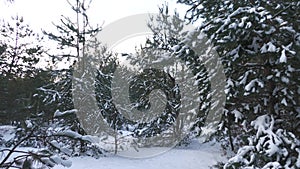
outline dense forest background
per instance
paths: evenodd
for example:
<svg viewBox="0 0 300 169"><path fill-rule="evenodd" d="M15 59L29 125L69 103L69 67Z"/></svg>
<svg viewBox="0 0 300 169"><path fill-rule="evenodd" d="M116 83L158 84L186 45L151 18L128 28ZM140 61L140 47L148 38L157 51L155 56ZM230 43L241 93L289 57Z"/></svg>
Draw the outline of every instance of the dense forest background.
<svg viewBox="0 0 300 169"><path fill-rule="evenodd" d="M178 12L170 14L167 4L159 8L159 17L150 19L149 26L154 34L133 54L123 54L131 64L143 69L147 63L159 60L163 53L183 60L192 71L199 90L198 110L196 114L178 113L178 103L190 97L180 98L180 88L176 88L175 80L176 70L160 71L148 70L133 80L131 99L140 104L140 110L149 104L149 100L139 101L141 96L148 96L153 89L161 89L170 101L164 113L155 120L148 123L134 123L118 113L111 100L110 85L113 72L119 64L117 55L109 50L95 36L102 30L101 26L90 23L87 11L93 2L84 0L68 1L74 16L62 16L59 23L54 23L55 32L44 30L42 35L35 33L21 16L14 17L10 20L1 20L0 27L0 126L14 126L14 138L6 140L0 136L0 146L8 148L0 151L8 152L7 157L0 161L0 167L7 168L15 166L22 168L31 167L32 161L37 160L46 166L62 165L70 166L65 157L80 156L92 156L98 158L107 151L94 144L94 138L85 131L78 119L73 101L74 78L74 69L81 60L88 60L92 64L95 57L98 62L98 70L95 74L95 96L98 102L98 106L113 132L118 133L131 132L129 140L133 137L148 138L164 133L165 129L175 124L173 128L166 133L167 137L156 145L150 145L141 139L132 143L138 146L147 146L170 145L174 138L181 139L177 146L189 144L191 140L200 136L208 113L212 108L211 95L215 94L209 81L208 71L203 60L188 44L203 43L200 35L204 35L217 53L224 69L225 83L224 93L226 98L221 120L217 125L217 129L208 134L206 141L216 140L222 144L224 149L234 152L227 162L217 164L215 168L300 168L300 22L300 1L290 0L286 1L252 0L248 1L220 0L178 0L177 2L189 6L184 19L180 19ZM12 162L8 158L20 146L27 146L46 149L36 152L22 152L26 155L15 158ZM119 138L115 133L112 144L114 153L118 153L125 145L124 137ZM186 118L196 116L187 135L180 135L185 129ZM183 26L189 23L196 25L196 30L184 33ZM41 45L46 38L56 44L56 49ZM60 63L67 63L67 68L59 69L54 66ZM105 132L99 139L104 142L108 137ZM184 81L186 77L181 75L178 79ZM144 82L149 82L147 86L143 86ZM53 155L59 159L53 160ZM152 82L155 78L159 82ZM90 54L91 49L96 49Z"/></svg>

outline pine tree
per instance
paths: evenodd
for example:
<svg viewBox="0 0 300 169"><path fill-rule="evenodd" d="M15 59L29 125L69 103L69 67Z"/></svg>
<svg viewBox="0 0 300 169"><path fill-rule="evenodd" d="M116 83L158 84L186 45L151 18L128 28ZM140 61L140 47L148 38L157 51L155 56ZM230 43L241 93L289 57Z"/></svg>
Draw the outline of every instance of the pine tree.
<svg viewBox="0 0 300 169"><path fill-rule="evenodd" d="M90 8L92 0L71 0L73 1L66 0L74 13L75 19L73 21L71 16L62 16L59 24L54 24L58 32L56 33L44 31L44 34L57 43L57 47L60 52L55 54L50 54L51 57L54 64L60 63L70 67L64 70L52 70L53 76L57 78L55 83L49 84L41 88L47 99L46 99L50 105L54 105L59 111L67 111L75 108L79 109L76 114L67 114L63 117L65 120L67 126L72 126L72 130L77 132L82 135L88 133L81 127L85 125L81 124L79 120L78 114L85 114L84 109L86 105L82 105L82 101L74 102L74 97L78 99L85 99L77 94L86 94L87 88L80 88L87 85L80 82L88 83L90 81L78 81L75 79L84 79L83 75L90 75L91 72L88 72L88 68L92 62L95 56L89 54L89 46L92 42L94 36L101 30L101 26L92 27L87 14L87 10ZM86 145L84 141L80 139L81 145L81 151L85 152ZM78 91L75 96L73 91ZM89 101L85 100L85 102L91 103Z"/></svg>
<svg viewBox="0 0 300 169"><path fill-rule="evenodd" d="M17 17L13 17L11 22L4 22L6 21L1 22L0 34L1 38L0 45L0 65L1 75L10 77L10 79L17 77L32 76L37 68L36 66L45 51L40 44L42 40L39 35L34 32L30 28L24 21L23 17L15 16ZM29 40L32 43L28 43Z"/></svg>
<svg viewBox="0 0 300 169"><path fill-rule="evenodd" d="M192 22L196 21L200 18L204 20L199 29L206 34L214 45L222 60L227 78L227 96L226 109L223 124L230 131L235 127L235 139L242 144L248 144L247 137L251 137L256 132L251 125L252 121L259 119L267 115L274 117L274 131L281 129L291 132L299 140L299 67L299 52L300 46L299 13L300 1L271 1L267 0L255 1L202 1L180 0L178 2L183 3L191 7L186 14L186 18ZM297 158L295 154L291 153L291 159ZM283 166L284 161L278 161ZM256 167L262 167L261 164Z"/></svg>
<svg viewBox="0 0 300 169"><path fill-rule="evenodd" d="M165 101L171 102L174 107L178 106L177 109L165 109L167 110L171 110L175 113L173 115L163 114L155 121L150 124L152 125L145 126L143 136L151 136L164 131L168 132L172 131L169 135L170 140L165 139L165 143L156 143L159 144L167 144L171 143L175 140L180 140L189 137L199 136L208 114L210 107L210 85L208 79L208 71L205 66L203 59L200 53L197 53L191 49L191 45L185 43L187 36L198 36L184 30L185 23L180 18L178 14L170 15L167 6L164 6L159 9L159 15L156 17L152 17L148 25L153 34L153 37L147 39L145 45L138 48L136 53L126 55L126 59L139 70L146 70L143 72L138 72L141 74L134 78L139 78L144 77L141 79L135 79L132 91L139 91L140 93L135 92L136 96L132 95L136 99L145 97L148 98L150 91L154 89L155 85L151 86L153 79L160 77L158 71L154 78L150 73L146 78L145 74L152 65L155 70L155 64L165 65L165 67L159 68L175 81L175 86L171 92L175 93L174 98L170 98L164 89L160 88L165 94ZM195 113L181 111L179 107L184 106L188 108L190 96L185 95L182 90L184 86L178 86L178 82L186 86L188 81L194 81L192 85L197 84L198 90L193 93L199 99L194 107L196 111ZM145 104L140 104L146 107L148 102L151 104L150 100L145 99ZM186 124L190 125L193 124L191 131L186 131L190 129ZM197 45L204 44L201 40ZM169 78L162 78L167 82ZM187 75L188 71L192 76ZM138 83L143 80L144 83ZM146 83L150 86L145 86ZM187 132L190 135L186 136ZM188 119L194 119L189 121ZM171 129L169 127L173 125Z"/></svg>
<svg viewBox="0 0 300 169"><path fill-rule="evenodd" d="M27 111L32 101L32 95L34 92L34 85L30 86L30 79L34 79L40 70L37 66L40 62L38 61L43 57L45 50L40 44L43 38L34 32L30 28L24 21L23 17L15 16L17 17L12 17L12 21L1 21L0 36L1 37L0 44L0 70L1 81L0 83L1 87L0 91L1 95L1 115L5 118L1 118L1 122L8 123L14 120L20 121L30 114Z"/></svg>
<svg viewBox="0 0 300 169"><path fill-rule="evenodd" d="M86 47L88 41L101 30L100 26L93 27L89 21L89 18L86 11L90 8L92 1L90 0L73 0L71 1L67 0L67 1L74 13L76 19L72 21L71 17L61 15L62 17L59 24L53 23L59 33L56 33L44 31L44 34L48 36L52 40L58 43L57 47L62 53L57 54L53 54L49 55L53 58L53 62L60 61L65 61L67 65L72 66L74 62L85 63L82 61L82 57L86 57ZM80 65L83 66L85 65Z"/></svg>

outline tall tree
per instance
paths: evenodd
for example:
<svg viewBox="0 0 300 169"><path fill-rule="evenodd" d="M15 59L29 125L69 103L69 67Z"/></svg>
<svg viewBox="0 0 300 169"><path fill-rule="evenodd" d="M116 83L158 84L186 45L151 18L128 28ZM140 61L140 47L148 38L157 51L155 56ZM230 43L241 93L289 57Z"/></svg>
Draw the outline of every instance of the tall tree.
<svg viewBox="0 0 300 169"><path fill-rule="evenodd" d="M50 84L46 86L44 92L50 94L49 99L52 95L56 95L55 91L57 91L61 97L56 98L59 100L54 100L55 103L62 102L58 106L59 109L62 110L72 109L74 107L72 99L72 80L75 62L82 64L81 65L77 65L79 70L84 70L85 65L83 64L87 62L83 59L91 59L92 55L87 55L88 42L93 39L91 38L98 33L102 29L98 25L94 28L91 26L87 12L91 5L92 0L68 0L66 1L70 6L75 16L62 16L59 24L54 24L58 32L54 33L45 31L44 32L49 38L58 43L56 47L60 50L55 54L51 54L52 59L53 63L62 63L70 67L64 70L53 71L53 76L57 76L59 80L56 84ZM50 103L54 101L50 99ZM76 20L72 20L73 17Z"/></svg>
<svg viewBox="0 0 300 169"><path fill-rule="evenodd" d="M209 93L211 92L208 77L208 71L203 60L203 53L196 53L191 47L191 45L185 43L186 39L190 32L184 31L184 21L180 19L178 12L173 15L169 14L168 7L164 6L159 9L159 15L152 17L148 25L154 35L147 39L145 44L134 54L127 55L126 59L139 70L146 69L140 75L133 77L130 96L135 101L140 101L138 109L144 106L155 105L155 100L148 100L151 92L155 92L154 89L159 89L166 98L160 98L171 105L166 104L165 110L161 112L160 116L144 127L141 123L140 127L146 128L139 135L146 136L153 136L161 132L169 133L168 137L165 138L163 142L156 144L168 144L182 139L189 133L191 137L199 136L208 114L210 107L210 98ZM192 95L187 95L186 86L190 87L196 85L197 90L192 93ZM156 83L163 86L166 80L170 86L174 85L171 90L163 87L160 88L156 86ZM194 107L189 107L191 102L190 98L196 98ZM154 68L156 64L161 66L159 71ZM160 76L161 71L165 73L168 77ZM145 114L144 121L150 121ZM193 124L190 132L188 125L190 125ZM204 45L202 41L196 45ZM194 108L195 112L189 110ZM190 84L191 80L193 84ZM160 102L162 105L164 102ZM148 69L152 67L153 69ZM171 112L174 114L169 114Z"/></svg>
<svg viewBox="0 0 300 169"><path fill-rule="evenodd" d="M53 63L58 60L60 61L66 58L68 62L69 60L68 66L73 65L74 61L78 61L80 63L85 63L79 61L80 57L85 57L85 50L88 39L89 39L95 35L100 31L101 31L101 27L97 25L96 27L91 26L87 12L91 5L92 0L66 0L70 6L73 11L75 16L75 20L70 19L74 17L71 17L62 15L59 25L54 23L54 25L59 33L55 33L44 31L44 32L48 37L58 43L58 49L65 52L60 54L50 54L53 59Z"/></svg>
<svg viewBox="0 0 300 169"><path fill-rule="evenodd" d="M59 32L55 33L44 31L44 32L49 38L57 43L59 52L55 54L49 54L52 58L53 63L62 63L66 66L70 67L64 70L53 71L54 76L59 77L57 82L46 86L42 89L44 93L49 94L46 98L50 98L50 104L57 103L57 108L61 111L69 110L75 107L78 109L77 114L67 114L61 117L66 118L66 125L73 126L72 130L81 134L86 134L87 131L83 131L82 124L79 120L78 114L82 113L82 108L87 107L84 105L87 101L80 105L76 105L73 98L80 99L85 99L85 98L76 96L72 91L79 91L86 94L86 88L81 88L88 85L84 84L91 81L77 80L78 79L83 79L85 74L87 77L92 72L88 72L87 65L85 64L93 64L92 60L95 57L100 57L103 55L98 55L96 56L91 54L86 50L90 50L89 45L93 44L94 36L102 29L98 25L94 27L91 25L87 11L91 6L92 0L66 0L73 12L73 16L62 16L59 23L54 25ZM82 153L86 147L86 143L82 140L80 140ZM99 42L95 42L96 46L99 47ZM91 50L95 50L94 46L93 46ZM53 95L55 99L51 99ZM87 110L85 113L92 110Z"/></svg>
<svg viewBox="0 0 300 169"><path fill-rule="evenodd" d="M1 30L0 34L1 38L0 43L0 68L2 76L18 77L27 76L31 76L37 68L36 66L45 51L40 44L42 38L31 30L29 26L24 23L23 17L16 16L12 18L12 22L7 22L1 21Z"/></svg>
<svg viewBox="0 0 300 169"><path fill-rule="evenodd" d="M300 1L272 1L268 0L240 1L206 1L178 0L179 3L183 3L191 7L186 13L186 17L191 23L201 18L205 21L199 26L199 30L205 33L214 45L222 60L227 78L227 100L224 124L228 129L235 127L237 132L236 139L243 143L248 143L247 138L256 133L256 129L251 126L252 120L263 119L267 113L269 118L274 117L274 121L270 128L275 131L279 128L292 132L299 140L299 93L300 89L299 76L300 26L299 9L300 5ZM271 159L267 158L260 158L256 154L255 158L259 158L254 162L252 160L249 166L253 165L259 167L263 167ZM244 130L243 135L241 128L236 125L232 125L234 121L241 121ZM252 144L259 144L259 138ZM285 166L283 159L279 164ZM274 158L278 153L269 155ZM260 138L265 135L257 134ZM268 150L271 146L264 147ZM292 151L291 156L296 155ZM294 159L292 164L290 164L295 166ZM260 151L256 149L253 151Z"/></svg>
<svg viewBox="0 0 300 169"><path fill-rule="evenodd" d="M57 95L51 91L58 91L62 97L59 97L59 100L53 101L57 103L61 102L59 109L64 110L71 109L74 107L72 99L72 87L75 91L75 86L72 86L74 71L74 65L78 66L77 70L83 71L81 75L86 71L84 63L96 56L88 55L87 51L89 42L93 41L92 37L98 33L102 29L98 25L94 28L90 25L88 14L87 16L87 11L90 7L92 2L91 0L65 0L69 4L75 16L62 16L59 24L54 24L58 32L56 33L49 32L43 31L49 38L58 43L56 47L60 50L55 54L51 54L52 59L53 63L62 63L70 67L66 69L68 70L54 71L54 76L60 76L59 80L57 83L46 86L44 91L49 94L51 99L51 95ZM81 63L79 65L74 63ZM76 20L72 20L73 17Z"/></svg>
<svg viewBox="0 0 300 169"><path fill-rule="evenodd" d="M44 48L40 44L42 38L31 30L29 26L24 22L23 17L12 17L12 21L1 21L0 34L1 39L0 42L0 76L1 80L0 82L1 104L0 108L1 114L4 118L0 121L8 123L14 120L18 121L25 118L30 114L25 112L26 107L30 106L32 99L32 94L34 93L36 85L33 85L34 81L30 82L30 80L37 75L40 71L38 67L39 62L45 52Z"/></svg>

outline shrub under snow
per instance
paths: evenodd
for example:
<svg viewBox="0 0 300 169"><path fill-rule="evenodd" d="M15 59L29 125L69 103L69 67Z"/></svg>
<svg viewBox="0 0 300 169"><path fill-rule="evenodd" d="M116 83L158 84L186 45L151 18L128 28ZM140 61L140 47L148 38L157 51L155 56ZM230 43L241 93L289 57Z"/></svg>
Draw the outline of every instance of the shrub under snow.
<svg viewBox="0 0 300 169"><path fill-rule="evenodd" d="M300 168L300 142L293 133L286 131L282 129L274 129L274 118L268 115L259 116L255 121L254 120L251 124L256 131L256 135L249 138L249 144L240 148L235 156L230 159L224 166L224 168L231 168L254 169L277 169L281 168L290 169L295 169Z"/></svg>

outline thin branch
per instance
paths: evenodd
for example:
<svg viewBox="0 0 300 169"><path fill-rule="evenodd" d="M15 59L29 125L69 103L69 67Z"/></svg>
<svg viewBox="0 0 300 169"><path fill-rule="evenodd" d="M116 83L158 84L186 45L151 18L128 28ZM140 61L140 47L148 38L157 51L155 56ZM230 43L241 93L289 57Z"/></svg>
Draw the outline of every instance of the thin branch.
<svg viewBox="0 0 300 169"><path fill-rule="evenodd" d="M35 129L34 127L32 130L28 135L28 136L25 137L13 147L3 160L1 161L0 166L0 167L3 166L3 165L9 158L16 150L16 149L20 144L21 146L21 142L22 143L29 138L30 138L33 133Z"/></svg>
<svg viewBox="0 0 300 169"><path fill-rule="evenodd" d="M292 3L290 4L285 8L280 11L273 16L272 19L273 19L285 11L293 5L295 4Z"/></svg>

